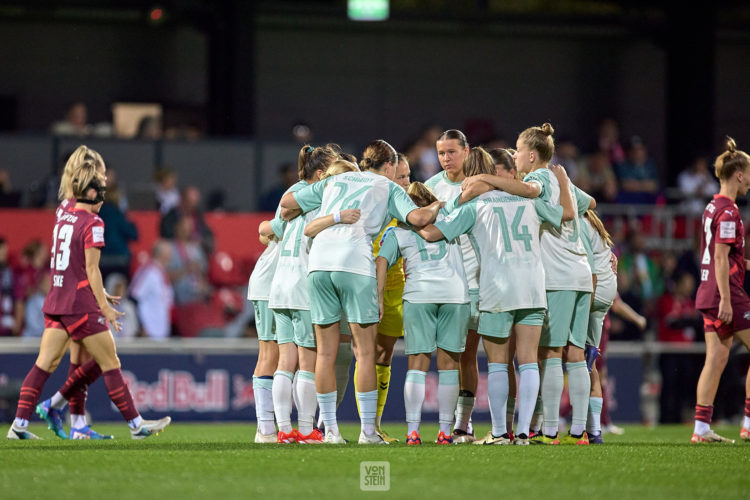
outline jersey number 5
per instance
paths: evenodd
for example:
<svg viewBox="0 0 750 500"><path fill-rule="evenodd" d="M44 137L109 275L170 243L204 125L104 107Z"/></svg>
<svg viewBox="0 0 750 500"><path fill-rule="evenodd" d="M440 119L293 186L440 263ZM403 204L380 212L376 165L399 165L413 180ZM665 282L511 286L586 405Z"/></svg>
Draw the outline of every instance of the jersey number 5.
<svg viewBox="0 0 750 500"><path fill-rule="evenodd" d="M70 259L70 247L73 230L73 226L68 224L60 226L59 224L54 226L52 257L50 267L52 270L63 271L68 268Z"/></svg>

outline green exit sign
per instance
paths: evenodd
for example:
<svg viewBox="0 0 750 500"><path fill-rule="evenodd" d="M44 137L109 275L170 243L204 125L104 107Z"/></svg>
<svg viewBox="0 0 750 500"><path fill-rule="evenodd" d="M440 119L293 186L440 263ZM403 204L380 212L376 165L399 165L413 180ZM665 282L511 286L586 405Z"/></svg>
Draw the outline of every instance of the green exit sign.
<svg viewBox="0 0 750 500"><path fill-rule="evenodd" d="M387 20L389 16L389 0L348 0L348 18L355 21L380 21Z"/></svg>

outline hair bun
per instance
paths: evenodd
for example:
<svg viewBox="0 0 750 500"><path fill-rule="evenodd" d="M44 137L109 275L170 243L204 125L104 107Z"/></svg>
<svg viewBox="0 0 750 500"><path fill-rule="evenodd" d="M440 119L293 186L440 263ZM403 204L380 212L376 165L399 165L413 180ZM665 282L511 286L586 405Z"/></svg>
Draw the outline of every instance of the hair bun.
<svg viewBox="0 0 750 500"><path fill-rule="evenodd" d="M372 167L373 163L372 159L368 157L361 159L360 164L361 168L366 169Z"/></svg>
<svg viewBox="0 0 750 500"><path fill-rule="evenodd" d="M731 153L735 153L737 149L737 147L736 143L732 137L727 136L726 149Z"/></svg>
<svg viewBox="0 0 750 500"><path fill-rule="evenodd" d="M542 133L548 136L549 136L553 135L554 131L553 127L550 123L546 122L541 126L541 129Z"/></svg>

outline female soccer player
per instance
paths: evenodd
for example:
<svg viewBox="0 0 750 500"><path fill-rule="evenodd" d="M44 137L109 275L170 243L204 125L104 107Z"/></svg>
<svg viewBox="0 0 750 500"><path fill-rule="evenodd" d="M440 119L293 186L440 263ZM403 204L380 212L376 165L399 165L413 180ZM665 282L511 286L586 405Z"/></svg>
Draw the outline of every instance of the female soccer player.
<svg viewBox="0 0 750 500"><path fill-rule="evenodd" d="M750 261L744 259L745 235L743 222L736 201L736 197L746 195L750 187L750 156L738 149L734 140L728 137L725 151L715 160L715 172L720 182L720 191L707 206L703 215L704 238L701 244L701 282L697 290L696 308L703 314L706 346L706 360L698 381L694 431L690 442L697 443L720 442L735 442L715 433L710 427L713 410L713 403L721 375L726 365L734 336L750 350L750 298L743 288L744 271L750 269ZM740 432L741 439L750 440L750 375L746 381L745 418Z"/></svg>
<svg viewBox="0 0 750 500"><path fill-rule="evenodd" d="M98 170L100 158L83 155L72 168L73 193L77 201L73 209L58 213L53 236L51 267L51 289L46 298L44 308L46 328L43 334L38 358L22 385L16 417L6 436L10 439L39 439L28 430L29 417L39 397L42 387L63 356L70 340L83 345L101 368L110 398L128 423L133 439L142 439L157 433L170 423L170 416L154 421L143 420L134 405L130 392L123 379L113 337L108 328L108 321L119 331L120 325L117 319L122 315L110 306L104 293L99 265L100 248L104 246L104 226L97 214L104 198L106 179Z"/></svg>
<svg viewBox="0 0 750 500"><path fill-rule="evenodd" d="M471 415L473 410L478 381L477 351L479 343L477 332L479 316L478 308L479 294L478 274L479 270L478 259L470 240L465 234L460 237L466 278L468 283L471 305L471 311L465 350L461 355L460 370L460 394L457 406L453 438L455 443L473 442L475 438L471 423ZM426 181L426 186L430 188L440 201L447 202L456 198L461 192L461 182L465 179L463 164L469 153L469 144L464 134L460 130L451 129L442 133L436 142L438 157L443 170Z"/></svg>
<svg viewBox="0 0 750 500"><path fill-rule="evenodd" d="M539 237L542 220L552 227L559 227L564 217L574 212L572 196L561 196L562 205L535 205L532 200L498 191L488 191L471 200L463 193L459 198L460 206L444 221L439 221L421 231L429 241L444 237L449 240L465 232L470 232L477 246L480 259L479 333L482 337L488 360L488 391L492 420L492 430L478 444L529 444L529 427L539 387L537 352L546 310L545 279ZM508 377L508 365L512 362L508 347L512 327L515 332L520 375L519 394L519 422L515 438L512 442L506 424L506 407L509 388ZM483 174L493 176L496 169L492 158L481 148L473 148L465 162L465 171L468 176ZM552 167L564 193L570 193L567 189L567 177L561 167Z"/></svg>
<svg viewBox="0 0 750 500"><path fill-rule="evenodd" d="M322 433L314 427L314 418L317 407L315 387L315 342L309 308L310 301L306 283L308 256L308 238L304 233L305 225L317 215L316 209L287 223L280 246L280 253L271 287L268 306L273 311L276 337L279 351L279 360L273 379L272 390L274 411L278 428L277 443L323 443L324 437ZM339 158L338 150L328 146L314 148L306 144L300 151L298 158L298 173L300 180L286 192L295 192L310 184L318 181L329 165ZM293 391L297 403L299 430L292 429L291 418ZM273 236L273 230L261 228L261 235ZM293 387L296 368L299 363L298 383Z"/></svg>
<svg viewBox="0 0 750 500"><path fill-rule="evenodd" d="M562 357L564 350L567 358L568 381L573 411L570 435L563 440L567 443L588 444L585 428L587 418L590 381L584 354L591 294L593 290L591 271L579 232L579 215L596 206L593 199L570 183L569 193L576 208L569 221L565 216L559 229L543 223L541 235L542 260L545 271L549 325L543 329L540 344L540 351L543 367L541 392L544 409L544 434L533 438L534 444L558 444L559 405L563 387ZM548 122L539 127L525 129L518 137L514 159L519 172L527 174L522 182L487 175L477 176L464 182L464 189L472 190L472 184L482 181L512 194L533 198L538 208L548 204L556 206L568 191L562 191L556 175L550 175L548 164L554 151L553 128Z"/></svg>
<svg viewBox="0 0 750 500"><path fill-rule="evenodd" d="M594 210L588 210L581 219L581 232L582 242L592 256L591 264L594 280L594 293L589 316L585 353L588 368L590 372L591 389L589 401L589 409L587 423L587 432L590 444L603 444L600 419L603 403L603 396L601 383L595 363L602 336L602 330L605 318L617 295L617 278L612 263L612 251L613 243L610 236Z"/></svg>
<svg viewBox="0 0 750 500"><path fill-rule="evenodd" d="M436 444L452 444L451 428L459 391L459 359L465 345L470 305L460 245L457 241L428 242L415 232L405 227L396 227L387 233L376 260L379 296L384 303L387 281L387 267L400 265L401 258L405 259L407 277L403 294L405 341L408 366L404 388L407 426L407 445L421 445L419 429L425 393L425 378L430 365L431 355L437 348L439 422L440 428ZM408 194L418 207L426 207L438 200L424 184L417 182L410 184ZM439 214L438 220L445 218Z"/></svg>
<svg viewBox="0 0 750 500"><path fill-rule="evenodd" d="M384 223L394 218L420 227L433 221L439 208L438 203L422 208L416 207L403 190L387 178L392 177L397 161L397 155L391 145L380 139L369 144L363 154L360 165L364 172L351 172L328 178L283 197L281 203L287 217L300 209L305 212L321 207L320 215L338 217L341 210L349 208L360 208L361 218L356 224L346 225L338 224L323 230L315 237L310 251L309 262L308 286L310 293L312 322L315 326L318 351L316 367L316 383L319 404L326 428L326 442L343 443L336 420L336 383L334 367L339 344L339 324L342 309L350 324L355 354L359 366L357 375L359 403L362 425L359 442L363 444L384 444L385 442L375 431L377 400L375 361L375 339L380 318L372 243L372 239L382 230Z"/></svg>

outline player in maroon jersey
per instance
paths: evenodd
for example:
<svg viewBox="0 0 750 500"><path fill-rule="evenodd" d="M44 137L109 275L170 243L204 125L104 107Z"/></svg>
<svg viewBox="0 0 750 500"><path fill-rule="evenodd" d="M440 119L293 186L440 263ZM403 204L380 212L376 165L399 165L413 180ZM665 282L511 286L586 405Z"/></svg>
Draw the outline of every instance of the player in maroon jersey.
<svg viewBox="0 0 750 500"><path fill-rule="evenodd" d="M58 212L53 237L51 268L51 289L46 298L43 309L46 327L42 337L38 358L22 384L16 417L7 435L8 439L39 439L28 430L28 421L44 384L59 363L70 341L83 345L94 358L101 369L110 398L130 426L132 439L141 439L157 433L170 423L170 416L153 422L143 420L135 407L129 390L124 381L109 324L119 331L121 327L117 319L122 315L110 306L105 295L99 266L100 250L104 245L104 224L97 215L104 197L106 179L98 169L98 159L82 157L80 162L72 167L73 193L77 201L72 209Z"/></svg>
<svg viewBox="0 0 750 500"><path fill-rule="evenodd" d="M702 217L704 236L701 246L701 279L696 298L696 308L703 314L706 346L706 360L698 382L694 432L691 439L692 443L717 442L735 442L713 432L710 427L714 400L721 375L726 365L734 336L740 339L750 349L750 298L743 288L745 270L750 268L750 261L744 259L745 234L743 222L735 201L738 196L746 194L750 188L750 156L737 149L733 139L728 138L726 151L716 158L715 172L720 181L720 191L707 206ZM750 377L746 383L745 417L741 433L742 439L750 439Z"/></svg>

